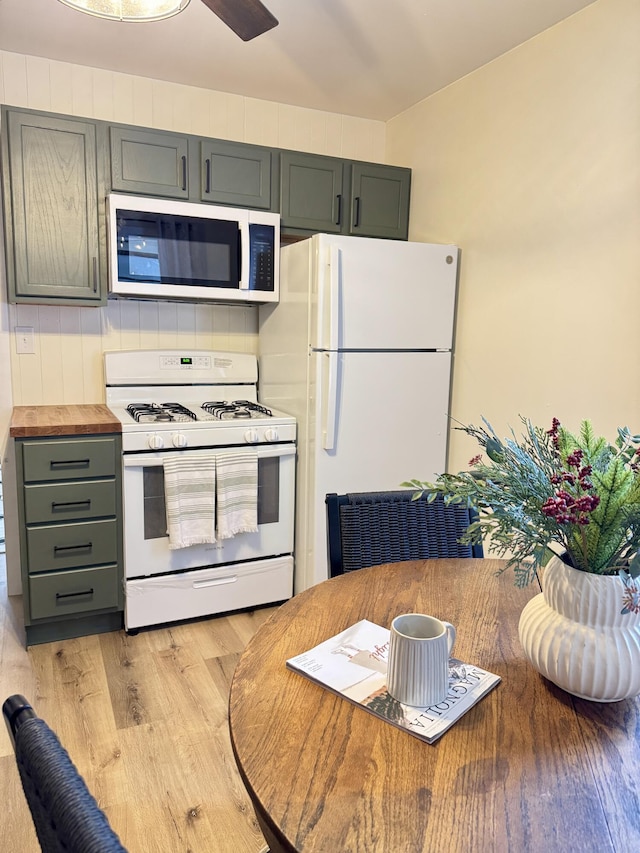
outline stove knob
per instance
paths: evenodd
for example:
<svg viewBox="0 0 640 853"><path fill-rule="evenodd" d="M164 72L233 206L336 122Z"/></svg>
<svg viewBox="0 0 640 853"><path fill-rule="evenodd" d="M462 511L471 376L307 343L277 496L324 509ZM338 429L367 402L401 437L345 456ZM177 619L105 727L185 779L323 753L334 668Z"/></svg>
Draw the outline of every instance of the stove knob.
<svg viewBox="0 0 640 853"><path fill-rule="evenodd" d="M148 445L151 449L156 450L162 449L164 446L164 441L161 435L157 433L153 433L148 438Z"/></svg>
<svg viewBox="0 0 640 853"><path fill-rule="evenodd" d="M264 435L265 441L270 442L274 442L278 441L279 437L278 431L275 427L265 429Z"/></svg>
<svg viewBox="0 0 640 853"><path fill-rule="evenodd" d="M257 429L253 428L254 429L249 429L245 431L244 437L246 442L251 444L259 442L259 434Z"/></svg>
<svg viewBox="0 0 640 853"><path fill-rule="evenodd" d="M173 435L172 440L173 445L177 448L183 448L187 446L188 442L187 438L184 434L178 433Z"/></svg>

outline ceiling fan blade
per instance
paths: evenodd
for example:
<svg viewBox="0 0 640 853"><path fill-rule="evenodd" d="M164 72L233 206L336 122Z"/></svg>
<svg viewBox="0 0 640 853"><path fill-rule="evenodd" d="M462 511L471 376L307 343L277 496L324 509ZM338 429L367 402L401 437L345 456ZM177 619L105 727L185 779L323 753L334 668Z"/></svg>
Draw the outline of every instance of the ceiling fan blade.
<svg viewBox="0 0 640 853"><path fill-rule="evenodd" d="M201 0L211 10L244 41L248 41L277 26L279 22L259 0Z"/></svg>

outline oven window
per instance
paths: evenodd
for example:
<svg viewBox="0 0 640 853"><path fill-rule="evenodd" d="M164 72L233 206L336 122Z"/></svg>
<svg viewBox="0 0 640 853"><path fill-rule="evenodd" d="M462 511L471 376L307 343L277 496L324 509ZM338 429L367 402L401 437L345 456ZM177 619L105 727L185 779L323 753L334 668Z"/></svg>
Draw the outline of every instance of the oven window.
<svg viewBox="0 0 640 853"><path fill-rule="evenodd" d="M149 466L143 468L144 533L144 540L168 538L164 490L164 472L162 466ZM276 457L258 458L258 501L257 512L259 525L279 522L280 500L280 459Z"/></svg>
<svg viewBox="0 0 640 853"><path fill-rule="evenodd" d="M279 519L280 497L280 474L279 469L280 461L278 457L270 457L258 460L258 524L278 523Z"/></svg>
<svg viewBox="0 0 640 853"><path fill-rule="evenodd" d="M147 540L168 537L167 528L164 491L164 474L162 466L150 466L143 469L144 522L144 539Z"/></svg>

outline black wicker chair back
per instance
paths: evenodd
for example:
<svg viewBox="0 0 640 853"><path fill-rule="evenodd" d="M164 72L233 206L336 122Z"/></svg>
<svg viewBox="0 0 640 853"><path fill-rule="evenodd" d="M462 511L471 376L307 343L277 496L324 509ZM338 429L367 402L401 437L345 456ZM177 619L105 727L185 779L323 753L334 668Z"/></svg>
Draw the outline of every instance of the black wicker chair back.
<svg viewBox="0 0 640 853"><path fill-rule="evenodd" d="M3 705L3 714L13 745L24 792L43 853L127 853L123 847L55 733L38 716L24 697L17 694L7 698Z"/></svg>
<svg viewBox="0 0 640 853"><path fill-rule="evenodd" d="M483 557L483 545L463 545L458 541L471 522L477 519L477 511L460 504L446 504L441 494L431 503L424 494L419 500L413 500L413 490L326 495L329 568L331 577L362 568L389 562L397 562L418 559L449 557L460 558Z"/></svg>

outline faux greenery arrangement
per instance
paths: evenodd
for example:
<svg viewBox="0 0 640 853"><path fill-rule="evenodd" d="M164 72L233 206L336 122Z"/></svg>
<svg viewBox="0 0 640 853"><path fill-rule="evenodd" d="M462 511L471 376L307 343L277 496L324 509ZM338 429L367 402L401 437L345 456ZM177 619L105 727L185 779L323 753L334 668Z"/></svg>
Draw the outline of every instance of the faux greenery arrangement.
<svg viewBox="0 0 640 853"><path fill-rule="evenodd" d="M524 586L535 577L536 569L546 564L554 552L577 570L604 575L619 574L625 586L624 612L640 612L640 584L634 581L640 574L640 436L631 434L627 427L619 428L615 444L595 435L590 420L583 421L578 436L568 432L555 417L549 430L534 426L529 420L521 417L525 430L520 440L515 435L502 441L483 417L484 427L464 426L458 428L477 440L488 458L485 462L482 453L470 460L470 470L456 474L441 474L434 484L413 480L402 485L419 489L416 498L426 492L433 500L440 491L448 502L465 502L480 510L480 518L467 529L462 541L475 544L489 534L492 548L498 556L509 556L507 567L514 567L517 586Z"/></svg>

